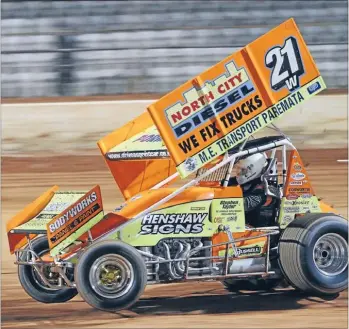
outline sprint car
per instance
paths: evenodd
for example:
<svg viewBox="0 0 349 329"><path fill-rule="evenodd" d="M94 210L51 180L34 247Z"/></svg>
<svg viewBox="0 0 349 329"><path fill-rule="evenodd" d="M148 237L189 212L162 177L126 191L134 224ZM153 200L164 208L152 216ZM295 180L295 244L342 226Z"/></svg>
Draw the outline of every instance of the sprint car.
<svg viewBox="0 0 349 329"><path fill-rule="evenodd" d="M114 210L104 212L100 187L95 185L88 191L60 191L58 186L54 185L6 223L10 252L15 254L19 280L24 290L33 298L42 303L55 303L66 302L78 294L91 306L104 311L115 311L128 308L139 299L147 285L195 280L219 280L229 291L271 289L283 281L297 289L311 295L334 295L347 288L348 266L348 221L317 197L300 155L288 136L274 125L274 120L298 105L291 101L296 97L301 103L324 89L325 85L294 22L290 19L237 53L230 56L212 68L168 94L148 107L148 111L99 140L97 144L125 200ZM267 157L267 167L260 179L266 197L273 200L261 209L268 219L251 225L245 213L242 188L231 180L236 165L241 158L262 152ZM285 53L287 57L280 72L277 62ZM259 100L258 108L251 108L250 98ZM261 137L257 135L263 127L271 133Z"/></svg>

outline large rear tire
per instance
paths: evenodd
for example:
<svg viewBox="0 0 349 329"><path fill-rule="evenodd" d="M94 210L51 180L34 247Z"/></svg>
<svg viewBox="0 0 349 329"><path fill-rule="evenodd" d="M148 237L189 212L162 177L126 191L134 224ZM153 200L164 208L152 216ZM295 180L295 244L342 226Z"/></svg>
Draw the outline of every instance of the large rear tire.
<svg viewBox="0 0 349 329"><path fill-rule="evenodd" d="M147 272L145 263L142 257L135 248L120 241L102 241L88 248L82 255L75 269L75 275L78 292L84 300L93 307L105 311L116 311L127 308L136 302L143 292L147 282Z"/></svg>
<svg viewBox="0 0 349 329"><path fill-rule="evenodd" d="M67 301L71 299L77 295L77 290L74 288L66 288L54 289L50 288L41 280L34 267L30 265L18 265L18 272L19 280L23 288L29 296L38 301L44 303L62 303ZM37 238L32 241L32 247L34 251L37 255L41 256L45 254L50 250L49 247L48 241L46 236L42 236ZM45 266L44 271L47 280L55 280L55 278L50 278L48 275L50 274L50 270L49 266ZM22 260L26 260L29 254L25 253L22 257Z"/></svg>
<svg viewBox="0 0 349 329"><path fill-rule="evenodd" d="M315 295L334 295L346 289L348 285L348 222L341 217L333 214L308 214L294 220L286 228L281 237L279 247L279 257L280 266L285 276L292 286L308 294Z"/></svg>

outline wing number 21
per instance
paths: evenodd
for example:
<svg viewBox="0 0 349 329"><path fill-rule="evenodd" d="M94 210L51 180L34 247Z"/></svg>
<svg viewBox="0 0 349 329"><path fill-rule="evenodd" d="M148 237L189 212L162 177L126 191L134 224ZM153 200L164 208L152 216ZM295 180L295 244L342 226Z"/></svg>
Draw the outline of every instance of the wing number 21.
<svg viewBox="0 0 349 329"><path fill-rule="evenodd" d="M304 72L303 64L297 42L294 37L289 37L285 42L283 48L278 46L271 49L267 52L265 59L265 63L268 68L272 69L271 76L271 81L270 81L272 89L278 90L285 86L291 91L299 87L299 78Z"/></svg>

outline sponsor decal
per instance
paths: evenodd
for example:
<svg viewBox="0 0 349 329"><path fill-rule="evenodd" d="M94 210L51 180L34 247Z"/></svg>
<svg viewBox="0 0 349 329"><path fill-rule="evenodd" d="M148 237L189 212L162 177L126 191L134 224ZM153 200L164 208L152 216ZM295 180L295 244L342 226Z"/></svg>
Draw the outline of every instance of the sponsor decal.
<svg viewBox="0 0 349 329"><path fill-rule="evenodd" d="M300 186L304 183L301 181L292 181L288 184L291 186Z"/></svg>
<svg viewBox="0 0 349 329"><path fill-rule="evenodd" d="M67 239L74 233L78 231L82 234L87 231L86 226L85 226L89 221L94 219L97 215L102 214L103 216L103 209L100 191L100 187L98 185L80 197L79 199L53 218L46 226L50 249L52 253L53 248L57 250L70 239Z"/></svg>
<svg viewBox="0 0 349 329"><path fill-rule="evenodd" d="M146 135L142 135L138 138L133 141L133 143L136 142L149 142L147 143L161 142L162 140L159 134L144 134Z"/></svg>
<svg viewBox="0 0 349 329"><path fill-rule="evenodd" d="M305 193L310 193L311 189L308 187L309 188L295 187L293 188L289 188L289 192L294 193L302 194Z"/></svg>
<svg viewBox="0 0 349 329"><path fill-rule="evenodd" d="M39 218L37 217L15 228L16 233L21 231L24 232L27 230L33 231L31 233L35 233L34 231L42 231L39 233L45 233L46 231L46 229L47 219L42 217L43 218Z"/></svg>
<svg viewBox="0 0 349 329"><path fill-rule="evenodd" d="M250 114L251 119L247 120L245 116L239 114L235 117L231 117L229 113L225 114L219 118L222 128L213 127L209 127L215 130L207 137L204 129L201 129L198 133L202 136L198 137L194 134L184 140L178 144L179 148L183 151L183 154L191 153L195 150L199 149L203 142L206 143L216 137L218 133L221 133L226 130L231 131L223 137L213 142L213 143L199 151L192 157L198 160L198 167L201 167L205 164L211 161L219 155L222 154L239 143L243 140L275 120L284 113L297 105L302 103L305 100L301 92L297 91L295 93L288 96L270 108L263 111L265 105L259 95L254 96L254 98L249 100L256 112L261 112L258 114ZM185 177L190 173L185 166L185 161L177 166L182 167L187 171L185 173L179 169L182 177ZM238 123L241 120L245 120L245 123L234 125L234 122ZM235 112L239 108L232 110L233 114ZM214 122L210 125L216 125ZM230 120L226 118L232 118Z"/></svg>
<svg viewBox="0 0 349 329"><path fill-rule="evenodd" d="M169 157L169 153L168 151L158 150L154 150L150 151L134 151L124 152L126 151L120 152L107 152L106 157L110 160L119 160L126 159L130 160L135 159L148 159L165 158Z"/></svg>
<svg viewBox="0 0 349 329"><path fill-rule="evenodd" d="M237 215L232 215L234 216L229 216L227 219L228 223L229 222L237 221L238 217Z"/></svg>
<svg viewBox="0 0 349 329"><path fill-rule="evenodd" d="M185 162L184 164L187 171L194 171L197 165L197 163L196 159L192 158L188 158Z"/></svg>
<svg viewBox="0 0 349 329"><path fill-rule="evenodd" d="M242 224L244 221L243 198L218 198L213 201L211 208L212 220L215 224L215 218L223 217L223 223L231 225L231 229L234 225L234 230L240 229L236 226L240 223Z"/></svg>
<svg viewBox="0 0 349 329"><path fill-rule="evenodd" d="M97 195L95 191L94 191L89 195L87 196L81 201L75 205L61 216L52 223L49 224L49 229L51 233L53 233L66 224L70 219L74 218L77 214L81 212L91 204L95 201L97 200Z"/></svg>
<svg viewBox="0 0 349 329"><path fill-rule="evenodd" d="M291 175L291 178L295 180L301 180L305 178L305 174L304 174L300 172L296 173L295 173Z"/></svg>
<svg viewBox="0 0 349 329"><path fill-rule="evenodd" d="M293 167L295 169L293 170L300 171L302 170L302 166L297 162L296 162Z"/></svg>
<svg viewBox="0 0 349 329"><path fill-rule="evenodd" d="M300 207L296 206L290 207L285 206L284 208L283 206L283 210L286 212L293 213L299 213L300 211Z"/></svg>
<svg viewBox="0 0 349 329"><path fill-rule="evenodd" d="M204 128L200 130L200 136L205 141L221 132L221 130L216 122L209 123L220 112L225 110L255 90L251 82L244 84L244 85L236 91L233 92L226 97L221 97L218 101L211 104L195 116L185 121L178 126L174 128L174 133L178 139L184 135L190 133L198 127L206 123L207 124ZM250 109L255 110L259 107L258 104L260 100L253 97L244 102L242 107L237 107L233 113L231 120L239 120L244 114L248 114ZM228 127L228 117L222 116L220 121Z"/></svg>
<svg viewBox="0 0 349 329"><path fill-rule="evenodd" d="M286 199L285 204L285 205L300 206L308 206L310 204L310 200L296 199L298 200L287 201Z"/></svg>
<svg viewBox="0 0 349 329"><path fill-rule="evenodd" d="M307 89L309 94L311 95L312 94L321 88L320 82L316 81L318 82L316 82L308 87Z"/></svg>
<svg viewBox="0 0 349 329"><path fill-rule="evenodd" d="M186 233L197 234L203 232L203 223L209 214L205 213L173 213L171 214L149 214L145 216L142 220L141 225L141 229L140 234L144 235L149 234L177 234Z"/></svg>
<svg viewBox="0 0 349 329"><path fill-rule="evenodd" d="M223 223L224 217L215 217L213 220L214 223Z"/></svg>
<svg viewBox="0 0 349 329"><path fill-rule="evenodd" d="M202 206L193 206L189 209L192 211L204 211L206 208Z"/></svg>
<svg viewBox="0 0 349 329"><path fill-rule="evenodd" d="M163 142L159 133L155 126L151 126L145 130L129 138L111 148L106 154L106 158L112 161L126 160L141 159L148 159L167 158L169 157L169 153ZM141 119L137 118L134 122L135 125Z"/></svg>
<svg viewBox="0 0 349 329"><path fill-rule="evenodd" d="M238 254L238 256L241 256L255 254L260 254L261 252L261 247L257 246L253 246L255 247L241 248L237 248Z"/></svg>
<svg viewBox="0 0 349 329"><path fill-rule="evenodd" d="M284 215L284 220L288 222L292 220L293 219L290 215L286 215L285 217Z"/></svg>
<svg viewBox="0 0 349 329"><path fill-rule="evenodd" d="M213 121L201 129L198 128L198 133L192 135L181 142L178 145L185 155L186 154L194 149L199 148L201 144L206 144L214 138L221 134L226 130L232 130L235 125L233 124L240 121L245 122L246 118L251 116L251 113L260 112L260 108L264 106L262 101L259 95L256 95L248 99L240 106L238 106L226 114L220 116L218 121ZM258 129L261 123L260 118L252 122L246 122L246 126L235 132L238 133L233 135L236 139L236 135L241 139L243 139L253 132ZM197 127L184 123L175 128L174 132L178 139L179 138L193 131ZM216 119L210 106L207 112L210 114L211 120ZM269 113L274 117L272 112Z"/></svg>
<svg viewBox="0 0 349 329"><path fill-rule="evenodd" d="M93 216L94 216L100 212L101 208L100 204L96 204L92 206L92 207L81 214L70 223L69 223L61 230L50 238L51 243L55 243L67 234L73 231L82 223Z"/></svg>
<svg viewBox="0 0 349 329"><path fill-rule="evenodd" d="M55 217L57 215L55 214L49 214L43 213L41 214L40 214L35 218L40 219L51 219Z"/></svg>
<svg viewBox="0 0 349 329"><path fill-rule="evenodd" d="M70 205L70 203L64 202L54 202L56 203L52 203L48 204L45 208L45 211L51 212L55 212L58 213L65 209L66 208Z"/></svg>
<svg viewBox="0 0 349 329"><path fill-rule="evenodd" d="M221 207L222 205L222 209L233 209L238 205L240 201L227 200L223 200L221 201L220 202Z"/></svg>
<svg viewBox="0 0 349 329"><path fill-rule="evenodd" d="M302 194L302 197L305 198L310 198L314 195L310 194Z"/></svg>
<svg viewBox="0 0 349 329"><path fill-rule="evenodd" d="M257 245L253 245L255 246L238 247L237 250L237 255L234 255L235 256L240 257L248 256L257 255L261 254L263 248ZM228 252L230 256L233 256L233 254L233 250L231 249L230 248ZM219 255L223 255L225 254L225 250L220 250L219 253Z"/></svg>
<svg viewBox="0 0 349 329"><path fill-rule="evenodd" d="M299 196L295 194L288 194L286 197L287 200L296 200Z"/></svg>
<svg viewBox="0 0 349 329"><path fill-rule="evenodd" d="M191 131L194 127L202 125L216 115L216 112L221 112L240 100L253 91L254 88L248 77L247 72L244 68L237 69L233 60L225 64L226 71L221 75L215 79L206 82L204 86L200 87L198 81L194 80L194 86L183 93L184 103L178 102L166 109L165 112L169 123L171 127L176 127L175 131L177 138L183 134ZM201 90L201 94L197 92Z"/></svg>

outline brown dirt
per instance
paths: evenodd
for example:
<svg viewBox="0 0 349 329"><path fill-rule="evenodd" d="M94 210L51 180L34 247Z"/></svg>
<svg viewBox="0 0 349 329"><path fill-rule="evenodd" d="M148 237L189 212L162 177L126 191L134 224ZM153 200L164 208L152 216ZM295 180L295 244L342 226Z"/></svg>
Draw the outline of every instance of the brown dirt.
<svg viewBox="0 0 349 329"><path fill-rule="evenodd" d="M44 97L36 98L38 97L18 98L4 98L0 101L4 104L25 103L37 103L60 102L69 102L92 101L106 101L121 100L158 99L164 96L166 94L157 94L146 93L142 94L124 94L106 95L84 96L70 96L48 97ZM322 95L333 95L348 94L348 89L344 88L338 89L327 89L321 92Z"/></svg>
<svg viewBox="0 0 349 329"><path fill-rule="evenodd" d="M129 310L114 314L101 312L93 309L78 297L64 304L47 305L36 302L26 295L19 284L13 259L8 250L5 228L6 221L50 186L57 184L62 190L71 189L87 189L100 183L106 211L110 211L121 202L121 196L102 158L95 156L59 156L43 158L2 158L2 165L2 294L2 327L7 328L56 327L77 328L137 328L177 328L181 327L194 328L210 328L214 327L227 328L348 328L348 295L346 291L333 301L304 296L291 289L278 290L270 293L245 292L237 295L226 292L219 282L190 283L149 286L140 300ZM337 163L336 159L348 159L347 150L301 151L302 158L306 166L316 192L326 202L335 206L347 218L348 186L347 163Z"/></svg>

